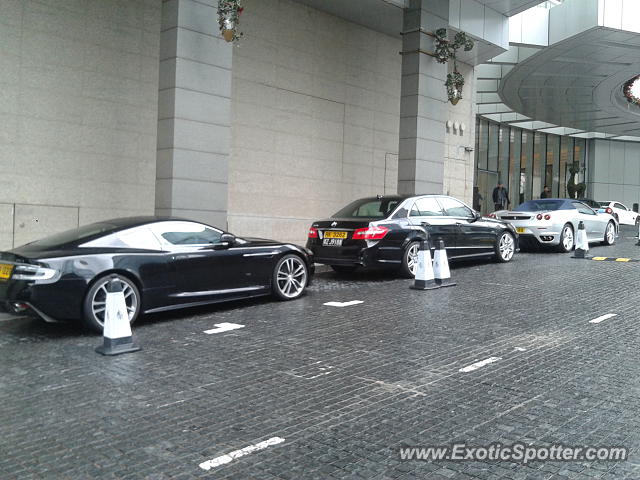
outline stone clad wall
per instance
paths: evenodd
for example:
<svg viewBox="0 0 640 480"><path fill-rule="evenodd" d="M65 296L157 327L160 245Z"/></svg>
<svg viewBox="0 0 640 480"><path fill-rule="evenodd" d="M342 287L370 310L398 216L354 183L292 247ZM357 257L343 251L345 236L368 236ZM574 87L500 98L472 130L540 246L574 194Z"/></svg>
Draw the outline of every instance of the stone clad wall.
<svg viewBox="0 0 640 480"><path fill-rule="evenodd" d="M0 179L0 248L10 248L54 232L110 217L137 214L152 214L154 210L158 79L158 51L162 0L95 0L62 2L42 0L1 0L0 5Z"/></svg>
<svg viewBox="0 0 640 480"><path fill-rule="evenodd" d="M244 36L234 51L232 105L232 149L229 167L229 229L236 234L270 237L281 240L304 242L311 220L328 216L353 199L374 194L396 192L401 67L400 40L368 29L289 0L245 0L241 22Z"/></svg>

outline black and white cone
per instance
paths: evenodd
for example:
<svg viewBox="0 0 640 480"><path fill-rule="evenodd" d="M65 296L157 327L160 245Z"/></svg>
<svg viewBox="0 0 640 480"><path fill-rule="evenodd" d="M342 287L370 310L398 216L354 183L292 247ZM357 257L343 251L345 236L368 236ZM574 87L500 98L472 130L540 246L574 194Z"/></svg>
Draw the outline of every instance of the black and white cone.
<svg viewBox="0 0 640 480"><path fill-rule="evenodd" d="M588 242L585 227L583 221L579 221L578 231L576 237L575 250L573 258L587 258L587 254L589 249Z"/></svg>
<svg viewBox="0 0 640 480"><path fill-rule="evenodd" d="M420 248L418 252L418 257L414 285L409 288L419 290L430 290L439 288L435 280L433 267L431 257L429 242L423 239L420 242Z"/></svg>
<svg viewBox="0 0 640 480"><path fill-rule="evenodd" d="M436 283L442 287L456 286L455 282L451 281L451 276L444 241L440 240L437 243L434 255L434 271Z"/></svg>
<svg viewBox="0 0 640 480"><path fill-rule="evenodd" d="M112 280L107 285L107 293L106 297L103 336L103 345L96 348L96 352L106 355L115 355L137 351L141 349L135 342L133 338L125 297L119 282Z"/></svg>

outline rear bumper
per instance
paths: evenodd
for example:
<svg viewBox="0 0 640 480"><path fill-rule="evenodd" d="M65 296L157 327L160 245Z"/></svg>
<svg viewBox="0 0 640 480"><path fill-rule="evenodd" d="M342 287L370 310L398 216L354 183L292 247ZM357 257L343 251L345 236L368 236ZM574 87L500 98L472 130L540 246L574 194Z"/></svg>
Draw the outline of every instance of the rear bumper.
<svg viewBox="0 0 640 480"><path fill-rule="evenodd" d="M369 247L327 247L308 245L308 248L314 252L314 261L319 264L343 266L381 266L390 267L401 265L402 249L386 247L380 244Z"/></svg>

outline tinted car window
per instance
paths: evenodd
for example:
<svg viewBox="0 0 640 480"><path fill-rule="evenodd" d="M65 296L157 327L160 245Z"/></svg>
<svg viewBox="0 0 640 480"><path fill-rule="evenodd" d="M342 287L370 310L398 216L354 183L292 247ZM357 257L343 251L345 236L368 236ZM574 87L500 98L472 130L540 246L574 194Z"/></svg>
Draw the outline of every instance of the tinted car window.
<svg viewBox="0 0 640 480"><path fill-rule="evenodd" d="M411 216L443 216L443 212L439 204L434 197L429 197L427 198L423 198L416 200L412 208L411 212Z"/></svg>
<svg viewBox="0 0 640 480"><path fill-rule="evenodd" d="M623 205L619 203L614 203L614 208L617 208L623 210L627 210L627 208Z"/></svg>
<svg viewBox="0 0 640 480"><path fill-rule="evenodd" d="M533 200L525 202L516 208L517 211L548 211L564 209L568 209L565 200L548 200L540 199L538 200Z"/></svg>
<svg viewBox="0 0 640 480"><path fill-rule="evenodd" d="M472 210L461 202L455 199L447 197L440 197L438 200L442 206L445 212L446 216L458 217L462 217L466 218L474 216Z"/></svg>
<svg viewBox="0 0 640 480"><path fill-rule="evenodd" d="M144 225L109 234L107 235L80 245L81 247L90 248L102 247L105 248L133 248L138 249L161 250L161 246L158 240L151 231L148 226Z"/></svg>
<svg viewBox="0 0 640 480"><path fill-rule="evenodd" d="M399 204L402 201L398 199L383 199L361 199L353 202L334 214L333 217L338 218L386 218Z"/></svg>
<svg viewBox="0 0 640 480"><path fill-rule="evenodd" d="M581 202L575 201L571 203L573 204L573 205L580 213L590 215L596 215L596 213L588 206Z"/></svg>
<svg viewBox="0 0 640 480"><path fill-rule="evenodd" d="M218 230L213 229L204 225L193 222L176 221L174 222L161 222L151 225L150 227L154 234L159 238L162 243L177 246L181 246L204 245L218 243L223 232Z"/></svg>
<svg viewBox="0 0 640 480"><path fill-rule="evenodd" d="M604 207L608 207L610 202L599 202L599 206Z"/></svg>

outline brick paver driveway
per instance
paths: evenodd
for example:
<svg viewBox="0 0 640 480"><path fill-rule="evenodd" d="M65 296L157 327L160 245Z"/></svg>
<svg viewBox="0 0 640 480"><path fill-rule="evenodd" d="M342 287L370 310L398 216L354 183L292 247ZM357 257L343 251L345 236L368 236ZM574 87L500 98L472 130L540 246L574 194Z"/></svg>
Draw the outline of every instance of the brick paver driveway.
<svg viewBox="0 0 640 480"><path fill-rule="evenodd" d="M102 340L65 325L49 325L25 318L0 321L0 479L58 478L245 479L548 478L640 478L640 346L638 314L640 306L640 263L586 261L555 253L523 253L510 264L478 263L453 266L456 287L427 292L410 290L410 281L378 274L338 277L332 273L320 273L307 296L297 302L253 301L146 317L134 331L144 350L119 357L102 357L93 350ZM575 461L518 463L507 461L401 461L399 447L445 445L454 442L478 446L494 444L626 446L631 458L622 462ZM630 227L614 247L591 247L593 255L640 257ZM224 322L245 325L240 329L207 335L202 332ZM323 303L355 301L364 302L346 307L327 306ZM609 313L615 316L591 323Z"/></svg>

